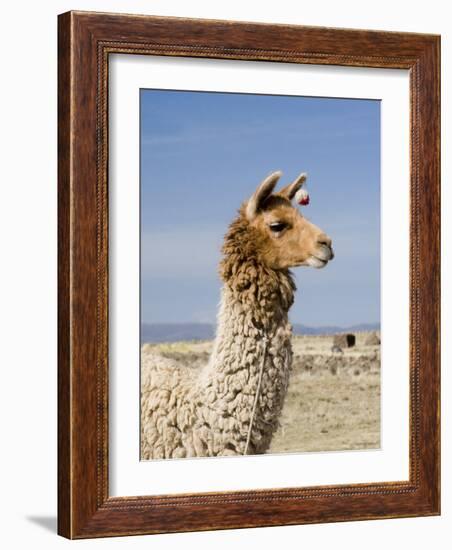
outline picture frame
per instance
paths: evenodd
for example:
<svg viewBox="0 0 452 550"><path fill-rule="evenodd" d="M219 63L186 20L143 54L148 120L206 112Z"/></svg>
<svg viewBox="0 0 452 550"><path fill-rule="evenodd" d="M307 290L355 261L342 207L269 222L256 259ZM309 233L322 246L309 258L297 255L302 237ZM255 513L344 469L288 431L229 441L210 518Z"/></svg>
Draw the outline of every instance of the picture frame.
<svg viewBox="0 0 452 550"><path fill-rule="evenodd" d="M440 514L440 195L440 37L435 35L280 25L70 11L59 16L58 61L58 485L58 533L68 539L126 535L436 515ZM410 278L409 367L410 371L409 480L358 484L140 496L109 496L109 261L108 110L109 56L113 54L153 55L408 70L410 77Z"/></svg>

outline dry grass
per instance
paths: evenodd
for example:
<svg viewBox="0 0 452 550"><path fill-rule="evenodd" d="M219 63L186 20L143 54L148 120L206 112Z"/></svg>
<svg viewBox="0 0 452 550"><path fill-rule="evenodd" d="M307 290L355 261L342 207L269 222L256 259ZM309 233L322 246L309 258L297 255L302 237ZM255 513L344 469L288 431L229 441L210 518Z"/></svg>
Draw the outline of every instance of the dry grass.
<svg viewBox="0 0 452 550"><path fill-rule="evenodd" d="M293 338L294 364L288 393L281 418L281 425L272 442L269 453L366 449L374 449L380 447L380 346L366 346L364 343L369 333L357 333L356 347L344 349L342 354L332 352L333 336L297 336ZM159 355L193 368L201 368L207 362L212 346L210 342L185 342L162 344L145 344L142 348L142 355Z"/></svg>

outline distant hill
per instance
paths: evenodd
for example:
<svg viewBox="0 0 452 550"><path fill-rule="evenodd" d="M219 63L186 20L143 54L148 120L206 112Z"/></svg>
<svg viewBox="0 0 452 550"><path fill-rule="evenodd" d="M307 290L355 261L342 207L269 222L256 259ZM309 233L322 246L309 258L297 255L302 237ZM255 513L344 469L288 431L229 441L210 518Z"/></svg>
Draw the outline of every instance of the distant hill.
<svg viewBox="0 0 452 550"><path fill-rule="evenodd" d="M300 324L293 324L293 330L294 334L299 335L305 334L306 335L317 335L334 334L346 332L380 331L380 323L363 323L346 327L334 326L315 327L311 327Z"/></svg>
<svg viewBox="0 0 452 550"><path fill-rule="evenodd" d="M143 323L141 326L141 343L151 343L172 342L190 340L210 340L214 338L215 334L215 325L206 323ZM318 327L310 327L300 324L293 324L293 331L295 335L317 335L334 334L344 332L355 332L380 330L380 323L364 323L347 327L332 326Z"/></svg>
<svg viewBox="0 0 452 550"><path fill-rule="evenodd" d="M141 325L141 342L144 343L148 342L151 343L172 342L188 340L210 340L214 338L215 334L215 327L213 324L197 323L159 323L147 324L145 323Z"/></svg>

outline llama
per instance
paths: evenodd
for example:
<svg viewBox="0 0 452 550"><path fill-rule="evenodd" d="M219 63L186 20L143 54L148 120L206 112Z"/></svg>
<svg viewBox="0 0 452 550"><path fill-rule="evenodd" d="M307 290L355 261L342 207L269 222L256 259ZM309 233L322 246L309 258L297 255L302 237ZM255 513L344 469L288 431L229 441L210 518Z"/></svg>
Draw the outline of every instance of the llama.
<svg viewBox="0 0 452 550"><path fill-rule="evenodd" d="M278 192L273 192L281 173L276 171L263 181L249 200L243 204L225 236L220 265L220 273L223 283L216 336L212 353L206 366L199 370L172 364L169 359L144 356L142 365L141 406L141 459L174 458L258 454L266 452L275 433L287 390L292 363L291 326L288 320L288 311L294 300L295 285L289 268L299 266L324 267L333 257L330 238L317 227L304 218L291 201L296 196L301 205L310 201L302 186L306 178L305 173Z"/></svg>

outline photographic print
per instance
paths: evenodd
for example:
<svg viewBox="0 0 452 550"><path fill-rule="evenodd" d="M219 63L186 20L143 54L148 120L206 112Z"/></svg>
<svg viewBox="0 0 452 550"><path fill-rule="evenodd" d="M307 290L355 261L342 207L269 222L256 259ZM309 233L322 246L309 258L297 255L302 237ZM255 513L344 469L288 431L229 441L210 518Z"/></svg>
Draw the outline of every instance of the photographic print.
<svg viewBox="0 0 452 550"><path fill-rule="evenodd" d="M68 11L58 21L58 532L67 539L439 515L440 511L440 109L440 36L423 34Z"/></svg>
<svg viewBox="0 0 452 550"><path fill-rule="evenodd" d="M236 456L269 453L371 449L380 448L380 101L371 100L142 89L140 98L141 156L141 459Z"/></svg>

